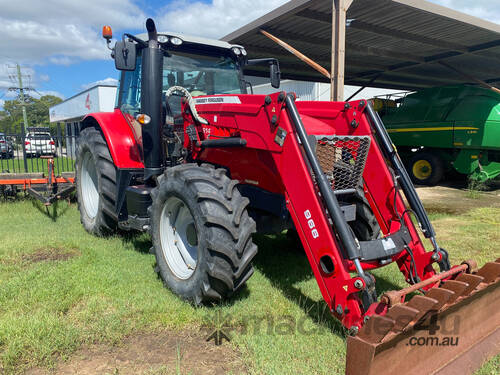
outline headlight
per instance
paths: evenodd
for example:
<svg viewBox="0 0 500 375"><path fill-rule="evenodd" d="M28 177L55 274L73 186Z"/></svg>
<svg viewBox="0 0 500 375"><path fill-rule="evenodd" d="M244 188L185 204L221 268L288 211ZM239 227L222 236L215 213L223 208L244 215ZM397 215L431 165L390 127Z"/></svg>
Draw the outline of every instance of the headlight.
<svg viewBox="0 0 500 375"><path fill-rule="evenodd" d="M183 42L180 38L176 37L172 37L171 36L170 41L173 45L180 46Z"/></svg>
<svg viewBox="0 0 500 375"><path fill-rule="evenodd" d="M159 35L158 38L158 42L161 43L167 43L169 39L168 36L164 35Z"/></svg>
<svg viewBox="0 0 500 375"><path fill-rule="evenodd" d="M247 56L247 51L245 49L241 49L241 52L243 56Z"/></svg>
<svg viewBox="0 0 500 375"><path fill-rule="evenodd" d="M239 48L235 47L234 47L231 49L233 53L237 56L239 56L241 54L241 50Z"/></svg>

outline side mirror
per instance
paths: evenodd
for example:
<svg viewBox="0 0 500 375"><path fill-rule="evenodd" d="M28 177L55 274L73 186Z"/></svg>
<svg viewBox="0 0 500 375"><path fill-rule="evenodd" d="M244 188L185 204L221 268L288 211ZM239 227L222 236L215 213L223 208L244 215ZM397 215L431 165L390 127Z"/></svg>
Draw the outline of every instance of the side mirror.
<svg viewBox="0 0 500 375"><path fill-rule="evenodd" d="M277 60L270 65L270 76L271 86L276 89L280 88L280 80L281 74Z"/></svg>
<svg viewBox="0 0 500 375"><path fill-rule="evenodd" d="M280 87L281 75L280 68L278 64L271 64L271 87L272 85L275 89L279 89Z"/></svg>
<svg viewBox="0 0 500 375"><path fill-rule="evenodd" d="M280 84L281 74L279 66L279 62L277 59L273 58L263 58L261 59L251 59L247 61L246 65L252 65L269 64L270 68L270 76L271 84L273 88L279 88Z"/></svg>
<svg viewBox="0 0 500 375"><path fill-rule="evenodd" d="M128 71L134 71L136 68L136 46L133 42L127 41L118 41L115 45L114 49L114 53L115 66L117 70Z"/></svg>

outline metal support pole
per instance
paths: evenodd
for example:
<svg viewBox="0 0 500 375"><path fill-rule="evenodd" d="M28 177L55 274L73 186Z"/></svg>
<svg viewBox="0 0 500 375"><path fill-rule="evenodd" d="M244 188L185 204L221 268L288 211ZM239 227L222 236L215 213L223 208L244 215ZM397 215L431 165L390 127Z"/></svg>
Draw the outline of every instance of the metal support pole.
<svg viewBox="0 0 500 375"><path fill-rule="evenodd" d="M23 119L25 127L26 129L28 126L28 122L26 108L25 109L26 104L25 100L24 91L22 80L21 70L19 64L16 64L19 87L20 97L23 115Z"/></svg>
<svg viewBox="0 0 500 375"><path fill-rule="evenodd" d="M22 80L20 65L16 64L20 95L23 117L23 124L21 129L22 137L21 148L22 146L24 163L25 172L28 172L27 160L26 159L25 140L25 132L28 127L28 122L26 109L26 105Z"/></svg>
<svg viewBox="0 0 500 375"><path fill-rule="evenodd" d="M62 170L61 165L63 159L62 158L62 153L63 139L61 126L61 122L57 122L57 137L56 153L57 159L56 157L57 163L57 171L56 175L61 175ZM58 148L59 150L58 152L57 150Z"/></svg>
<svg viewBox="0 0 500 375"><path fill-rule="evenodd" d="M23 153L23 157L24 169L25 173L28 173L28 167L26 153L26 148L25 143L26 135L24 123L22 123L21 126L21 148Z"/></svg>
<svg viewBox="0 0 500 375"><path fill-rule="evenodd" d="M331 61L331 101L343 101L344 99L345 50L346 32L346 17L347 11L354 0L333 0L332 7L332 38Z"/></svg>

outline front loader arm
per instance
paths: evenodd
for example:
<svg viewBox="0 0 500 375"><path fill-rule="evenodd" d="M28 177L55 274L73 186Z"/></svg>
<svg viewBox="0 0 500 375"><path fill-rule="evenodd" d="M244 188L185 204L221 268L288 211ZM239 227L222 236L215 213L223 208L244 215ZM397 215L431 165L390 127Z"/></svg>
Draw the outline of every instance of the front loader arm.
<svg viewBox="0 0 500 375"><path fill-rule="evenodd" d="M283 120L282 126L286 121L290 132L285 141L278 165L286 192L286 203L300 237L323 297L327 303L332 313L343 322L344 326L350 328L357 325L362 315L359 298L357 294L365 282L361 277L351 278L349 270L353 265L341 255L343 250L327 218L323 205L318 196L317 189L311 177L309 169L303 158L302 151L288 120Z"/></svg>
<svg viewBox="0 0 500 375"><path fill-rule="evenodd" d="M294 97L281 92L268 96L249 96L228 100L223 95L219 105L209 104L198 105L198 112L209 121L208 125L198 124L195 132L191 120L185 123L185 147L192 151L192 159L208 161L214 164L227 166L233 177L244 183L256 183L261 188L284 196L287 208L297 230L322 294L331 311L346 327L355 331L362 327L365 314L373 314L369 307L376 302L374 279L366 271L395 261L407 280L414 282L431 277L434 273L430 251L426 252L397 189L393 177L379 148L371 127L365 115L366 102L351 103L347 106L343 103L295 103ZM340 208L335 194L353 193L361 185L385 237L372 241L359 241L355 238ZM327 146L326 152L343 162L346 155L354 159L361 158L361 150L342 148L342 144L355 143L362 138L367 144L364 165L351 180L349 189L334 188L333 182L325 177L325 166L320 165L313 149L321 143L338 143L338 148ZM238 140L238 145L233 147L206 148L202 145L212 139L217 143ZM305 128L301 117L306 115L309 128ZM258 165L262 175L255 174L254 163ZM268 177L270 170L273 178L262 178L264 174ZM275 181L270 186L266 180Z"/></svg>
<svg viewBox="0 0 500 375"><path fill-rule="evenodd" d="M378 259L365 260L369 255L363 246L375 253L378 246L369 247L370 243L358 244L344 219L334 192L326 179L312 148L311 142L298 113L293 97L287 96L285 109L287 116L281 118L280 126L285 126L290 133L283 145L283 151L280 156L282 169L281 173L287 196L287 205L296 226L323 295L331 310L343 323L347 328L355 330L361 327L369 306L362 306L359 296L361 291L373 287L371 278L365 275L364 270L381 266ZM430 277L434 274L431 265L431 255L426 253L409 216L401 218L405 208L403 201L393 183L392 177L379 150L376 146L376 141L373 137L365 168L373 169L377 174L364 173L365 181L364 187L373 202L379 202L375 207L383 224L382 228L386 228L384 235L388 236L403 228L406 232L406 246L396 246L390 255L383 254L385 264L396 261L407 278L411 280L410 269L418 280ZM356 105L357 119L349 121L349 113L336 117L334 128L337 134L349 136L373 136L368 122L362 114L363 109ZM369 241L381 247L397 241L387 236L387 240ZM357 272L356 277L351 277L350 272ZM350 126L353 121L357 122L356 127Z"/></svg>

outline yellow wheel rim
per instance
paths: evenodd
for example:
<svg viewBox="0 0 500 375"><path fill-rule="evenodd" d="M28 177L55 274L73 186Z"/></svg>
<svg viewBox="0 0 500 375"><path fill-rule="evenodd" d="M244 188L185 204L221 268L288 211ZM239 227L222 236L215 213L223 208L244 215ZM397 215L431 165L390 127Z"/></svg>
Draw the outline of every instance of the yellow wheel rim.
<svg viewBox="0 0 500 375"><path fill-rule="evenodd" d="M426 160L417 160L413 165L412 171L414 176L418 179L420 180L424 180L430 177L432 173L432 167L430 163Z"/></svg>

